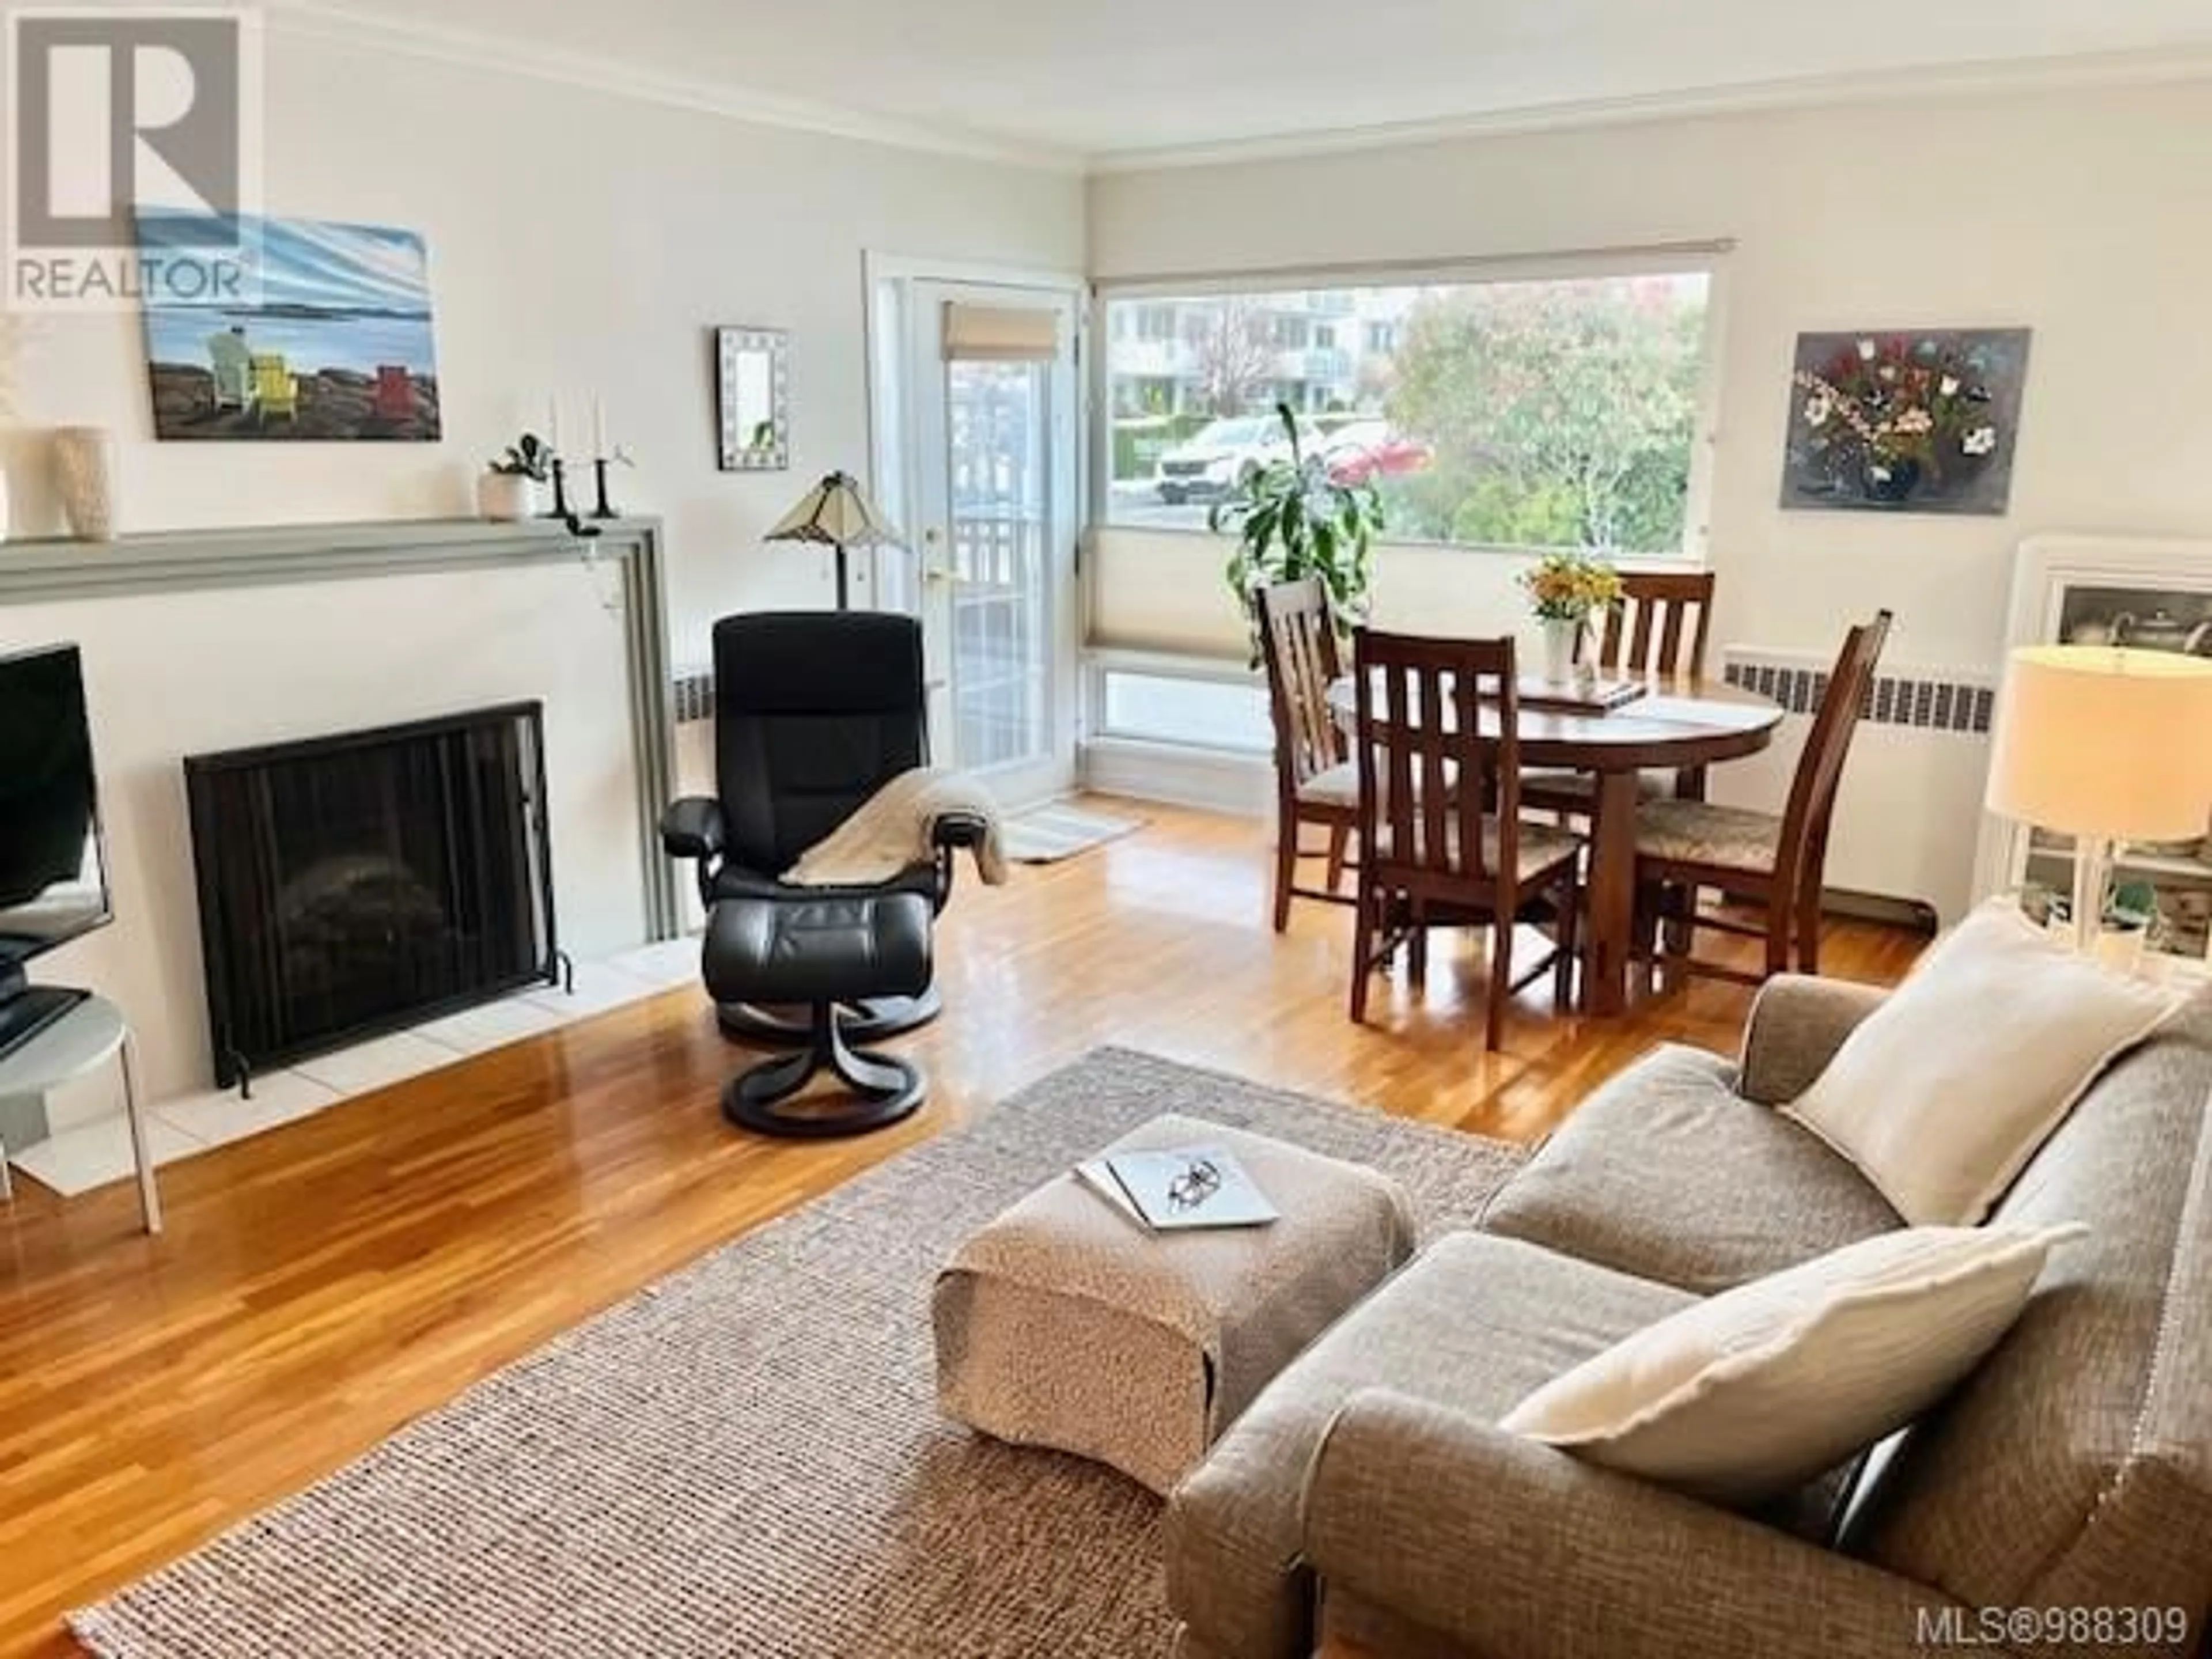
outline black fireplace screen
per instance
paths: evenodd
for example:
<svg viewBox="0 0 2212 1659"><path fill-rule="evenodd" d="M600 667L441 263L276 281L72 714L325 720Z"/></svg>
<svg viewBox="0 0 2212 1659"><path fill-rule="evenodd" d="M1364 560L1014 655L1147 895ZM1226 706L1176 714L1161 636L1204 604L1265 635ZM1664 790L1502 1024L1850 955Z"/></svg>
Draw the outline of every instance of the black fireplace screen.
<svg viewBox="0 0 2212 1659"><path fill-rule="evenodd" d="M477 1004L532 982L550 982L556 961L540 704L530 702L368 732L185 759L216 1077L223 1087L263 1069Z"/></svg>

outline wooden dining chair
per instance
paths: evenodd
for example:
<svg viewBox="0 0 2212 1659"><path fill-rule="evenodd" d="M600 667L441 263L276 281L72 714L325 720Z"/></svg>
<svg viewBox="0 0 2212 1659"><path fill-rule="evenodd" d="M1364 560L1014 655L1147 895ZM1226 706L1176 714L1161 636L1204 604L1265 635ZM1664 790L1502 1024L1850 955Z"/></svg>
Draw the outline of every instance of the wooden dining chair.
<svg viewBox="0 0 2212 1659"><path fill-rule="evenodd" d="M1887 610L1850 630L1826 685L1782 815L1682 799L1649 801L1639 807L1637 830L1638 935L1644 956L1666 969L1757 985L1778 972L1817 973L1826 851L1838 787L1853 738L1866 706L1893 617ZM1693 933L1703 929L1764 939L1764 970L1751 974L1694 957ZM1765 912L1759 926L1699 912L1698 894L1709 889L1753 902Z"/></svg>
<svg viewBox="0 0 2212 1659"><path fill-rule="evenodd" d="M1607 612L1604 626L1589 659L1599 678L1704 677L1717 578L1709 571L1628 571L1621 574L1622 601ZM1533 810L1573 817L1590 813L1595 781L1587 773L1546 770L1533 773L1524 781L1524 801ZM1679 797L1702 799L1705 781L1704 769L1687 769L1673 775L1673 793ZM1643 793L1653 799L1663 794L1669 785L1666 774L1647 776Z"/></svg>
<svg viewBox="0 0 2212 1659"><path fill-rule="evenodd" d="M1279 933L1286 928L1293 896L1344 904L1352 902L1340 891L1350 838L1358 823L1358 778L1349 757L1347 738L1327 703L1328 688L1342 673L1338 639L1326 592L1319 580L1310 579L1260 588L1255 598L1274 737L1278 823L1273 924ZM1299 862L1316 857L1327 860L1324 889L1297 886ZM1310 824L1327 832L1324 850L1308 851L1303 832Z"/></svg>
<svg viewBox="0 0 2212 1659"><path fill-rule="evenodd" d="M1490 926L1492 935L1485 1030L1486 1049L1499 1048L1505 1006L1513 994L1551 968L1557 1007L1571 1008L1579 902L1579 840L1564 830L1521 821L1517 695L1513 640L1441 640L1360 630L1354 636L1357 723L1354 741L1361 847L1350 1016L1364 1023L1371 975L1404 937L1416 981L1426 969L1426 930L1440 926ZM1555 946L1517 980L1512 968L1515 922L1551 921Z"/></svg>
<svg viewBox="0 0 2212 1659"><path fill-rule="evenodd" d="M1711 571L1683 572L1633 571L1621 573L1622 601L1608 611L1593 663L1601 677L1685 676L1701 677L1705 671L1716 579Z"/></svg>

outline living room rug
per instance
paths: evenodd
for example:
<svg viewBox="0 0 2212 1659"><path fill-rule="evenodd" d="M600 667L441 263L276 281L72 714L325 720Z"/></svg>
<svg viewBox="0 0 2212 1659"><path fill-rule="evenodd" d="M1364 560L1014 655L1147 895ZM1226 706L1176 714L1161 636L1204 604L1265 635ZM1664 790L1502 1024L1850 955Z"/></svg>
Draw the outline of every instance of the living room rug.
<svg viewBox="0 0 2212 1659"><path fill-rule="evenodd" d="M1049 864L1072 858L1141 829L1146 820L1096 812L1062 803L1053 803L1013 816L1004 827L1004 842L1007 856L1018 863Z"/></svg>
<svg viewBox="0 0 2212 1659"><path fill-rule="evenodd" d="M1029 1087L969 1127L926 1144L657 1283L473 1388L342 1471L70 1621L82 1642L106 1659L1153 1659L1168 1650L1157 1498L1118 1474L1072 1458L983 1441L937 1416L927 1307L933 1274L969 1232L1081 1157L1161 1112L1212 1118L1387 1170L1407 1188L1428 1232L1469 1224L1522 1157L1510 1146L1287 1093L1127 1050L1102 1049Z"/></svg>

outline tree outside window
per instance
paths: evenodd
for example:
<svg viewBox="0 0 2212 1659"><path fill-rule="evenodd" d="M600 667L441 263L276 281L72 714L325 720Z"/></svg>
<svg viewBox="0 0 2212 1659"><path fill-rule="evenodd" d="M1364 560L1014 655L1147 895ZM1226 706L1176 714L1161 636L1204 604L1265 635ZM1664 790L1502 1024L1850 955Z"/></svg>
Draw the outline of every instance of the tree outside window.
<svg viewBox="0 0 2212 1659"><path fill-rule="evenodd" d="M1473 286L1425 295L1410 312L1395 361L1395 381L1385 401L1388 417L1431 446L1431 465L1395 492L1398 532L1422 538L1518 546L1663 553L1681 548L1699 390L1705 315L1704 283L1690 297L1677 279L1608 280Z"/></svg>
<svg viewBox="0 0 2212 1659"><path fill-rule="evenodd" d="M1234 298L1214 302L1197 321L1193 336L1195 402L1202 412L1220 417L1243 414L1262 404L1272 388L1277 356L1272 319L1255 300Z"/></svg>
<svg viewBox="0 0 2212 1659"><path fill-rule="evenodd" d="M1115 410L1109 522L1202 529L1206 479L1222 477L1229 440L1220 421L1263 410L1279 397L1315 414L1316 437L1337 469L1382 490L1393 539L1669 555L1681 551L1702 376L1709 277L1692 274L1383 288L1109 302L1109 370ZM1139 359L1109 313L1136 305L1176 319L1173 343Z"/></svg>

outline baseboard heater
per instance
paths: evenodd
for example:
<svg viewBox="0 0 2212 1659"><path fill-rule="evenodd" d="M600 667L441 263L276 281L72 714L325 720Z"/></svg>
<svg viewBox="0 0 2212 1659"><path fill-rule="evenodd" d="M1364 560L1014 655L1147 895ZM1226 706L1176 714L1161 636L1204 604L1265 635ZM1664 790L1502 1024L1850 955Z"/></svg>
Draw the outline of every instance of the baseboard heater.
<svg viewBox="0 0 2212 1659"><path fill-rule="evenodd" d="M1870 723L1913 727L1936 732L1986 734L1990 727L1996 688L1986 678L1949 671L1905 668L1879 672L1870 690L1863 717ZM1774 699L1790 714L1814 714L1826 691L1832 665L1826 659L1733 646L1724 652L1723 677L1728 684Z"/></svg>
<svg viewBox="0 0 2212 1659"><path fill-rule="evenodd" d="M185 761L215 1074L218 1085L248 1085L254 1073L476 1006L534 983L556 983L562 968L553 905L542 706L533 701L305 741L189 757Z"/></svg>
<svg viewBox="0 0 2212 1659"><path fill-rule="evenodd" d="M681 669L673 676L672 687L675 722L679 725L711 723L714 718L714 687L712 666Z"/></svg>

